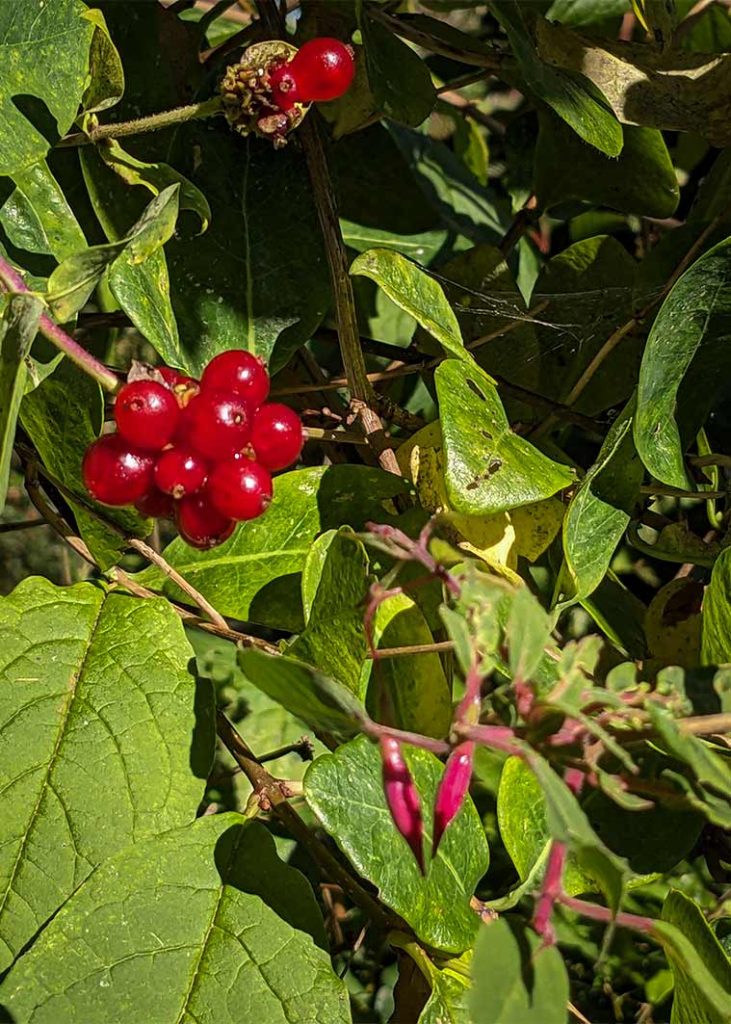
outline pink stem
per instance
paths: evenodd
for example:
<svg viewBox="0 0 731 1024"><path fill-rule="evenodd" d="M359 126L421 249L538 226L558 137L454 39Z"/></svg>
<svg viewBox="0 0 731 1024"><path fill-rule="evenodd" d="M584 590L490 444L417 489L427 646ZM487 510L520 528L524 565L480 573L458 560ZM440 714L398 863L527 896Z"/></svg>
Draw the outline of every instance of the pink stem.
<svg viewBox="0 0 731 1024"><path fill-rule="evenodd" d="M42 314L39 321L39 331L84 371L98 381L101 386L112 393L119 387L119 381L116 375L105 367L65 332L46 314ZM8 292L29 293L29 289L22 278L7 261L0 257L0 280Z"/></svg>
<svg viewBox="0 0 731 1024"><path fill-rule="evenodd" d="M417 733L407 731L380 724L369 719L361 723L361 728L364 733L373 739L379 740L383 737L390 737L404 743L431 751L437 755L442 755L450 752L452 748L448 742L430 738Z"/></svg>
<svg viewBox="0 0 731 1024"><path fill-rule="evenodd" d="M624 912L619 912L615 915L607 908L569 896L564 893L559 893L558 901L569 909L585 917L608 924L614 924L636 930L645 933L652 932L655 923L652 918L631 914Z"/></svg>
<svg viewBox="0 0 731 1024"><path fill-rule="evenodd" d="M551 844L546 871L542 888L535 910L533 924L537 933L542 936L546 945L553 945L555 941L555 933L551 924L551 919L555 903L562 893L562 878L567 855L567 847L565 843L555 840Z"/></svg>
<svg viewBox="0 0 731 1024"><path fill-rule="evenodd" d="M477 743L516 756L523 756L524 750L517 744L514 731L510 727L486 725L470 725L456 724L454 731L462 738L472 740Z"/></svg>

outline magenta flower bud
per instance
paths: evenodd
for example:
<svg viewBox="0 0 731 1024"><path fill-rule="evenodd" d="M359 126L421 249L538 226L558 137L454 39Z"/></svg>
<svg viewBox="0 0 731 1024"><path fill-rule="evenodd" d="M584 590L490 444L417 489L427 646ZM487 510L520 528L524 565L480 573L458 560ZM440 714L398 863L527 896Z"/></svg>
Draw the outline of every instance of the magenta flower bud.
<svg viewBox="0 0 731 1024"><path fill-rule="evenodd" d="M396 828L405 839L412 851L422 874L425 874L423 847L423 823L419 795L408 767L403 757L400 744L395 738L381 735L380 740L384 790L387 803Z"/></svg>
<svg viewBox="0 0 731 1024"><path fill-rule="evenodd" d="M473 741L464 741L454 748L447 761L437 793L435 802L432 857L436 855L441 840L447 827L460 810L468 790L471 778L475 744Z"/></svg>

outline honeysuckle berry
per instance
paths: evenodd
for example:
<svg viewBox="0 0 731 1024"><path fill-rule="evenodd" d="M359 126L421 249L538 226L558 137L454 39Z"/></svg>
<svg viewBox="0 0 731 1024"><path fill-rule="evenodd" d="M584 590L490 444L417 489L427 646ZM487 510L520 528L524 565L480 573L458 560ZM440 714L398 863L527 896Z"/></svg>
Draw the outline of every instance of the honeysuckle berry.
<svg viewBox="0 0 731 1024"><path fill-rule="evenodd" d="M190 546L201 549L209 549L221 544L231 536L235 527L234 520L222 515L211 503L205 492L199 492L176 502L175 521L180 537Z"/></svg>
<svg viewBox="0 0 731 1024"><path fill-rule="evenodd" d="M172 519L174 515L174 500L169 494L165 494L154 485L153 488L134 503L135 509L144 516L159 519Z"/></svg>
<svg viewBox="0 0 731 1024"><path fill-rule="evenodd" d="M120 434L107 434L92 443L85 453L82 464L82 476L86 487L93 498L107 505L120 506L135 503L152 489L155 460L151 453L133 447Z"/></svg>
<svg viewBox="0 0 731 1024"><path fill-rule="evenodd" d="M208 477L209 467L205 459L191 447L181 445L168 449L160 454L155 467L155 482L159 490L178 499L194 493L202 488Z"/></svg>
<svg viewBox="0 0 731 1024"><path fill-rule="evenodd" d="M256 454L257 461L271 471L281 470L293 464L299 458L304 442L304 435L301 421L297 413L285 405L278 403L271 403L263 405L254 415L251 436L251 444Z"/></svg>
<svg viewBox="0 0 731 1024"><path fill-rule="evenodd" d="M465 741L454 748L447 761L438 789L435 802L433 830L432 856L435 856L445 831L463 805L471 779L475 744L471 741Z"/></svg>
<svg viewBox="0 0 731 1024"><path fill-rule="evenodd" d="M114 414L119 434L127 441L138 448L153 451L161 450L173 437L177 428L180 414L180 408L174 395L168 387L153 380L136 380L124 385L117 396L114 408Z"/></svg>
<svg viewBox="0 0 731 1024"><path fill-rule="evenodd" d="M243 449L249 440L251 431L249 406L239 394L221 388L202 391L192 399L186 408L182 438L203 456L213 460L226 458Z"/></svg>
<svg viewBox="0 0 731 1024"><path fill-rule="evenodd" d="M291 69L291 62L282 62L274 67L269 74L270 86L273 100L282 111L288 111L300 100L297 84Z"/></svg>
<svg viewBox="0 0 731 1024"><path fill-rule="evenodd" d="M338 39L327 37L319 37L306 42L298 51L288 66L289 73L294 83L294 87L298 97L302 102L327 101L335 99L343 95L351 85L355 74L355 62L353 49Z"/></svg>
<svg viewBox="0 0 731 1024"><path fill-rule="evenodd" d="M423 846L423 822L419 795L409 769L403 756L400 743L392 737L382 735L379 740L382 763L382 774L385 798L396 828L406 841L415 857L421 873L425 873Z"/></svg>
<svg viewBox="0 0 731 1024"><path fill-rule="evenodd" d="M236 392L245 400L252 411L260 406L268 396L270 387L269 376L265 364L260 358L245 350L234 349L219 354L210 361L203 372L200 384L202 390L220 389Z"/></svg>
<svg viewBox="0 0 731 1024"><path fill-rule="evenodd" d="M237 520L250 520L258 517L265 512L272 499L272 482L270 474L262 465L244 456L218 462L214 467L209 478L207 493L211 503L222 514Z"/></svg>
<svg viewBox="0 0 731 1024"><path fill-rule="evenodd" d="M184 408L190 400L199 391L199 382L194 378L175 369L167 367L158 367L158 371L163 378L165 383L174 394L180 407Z"/></svg>

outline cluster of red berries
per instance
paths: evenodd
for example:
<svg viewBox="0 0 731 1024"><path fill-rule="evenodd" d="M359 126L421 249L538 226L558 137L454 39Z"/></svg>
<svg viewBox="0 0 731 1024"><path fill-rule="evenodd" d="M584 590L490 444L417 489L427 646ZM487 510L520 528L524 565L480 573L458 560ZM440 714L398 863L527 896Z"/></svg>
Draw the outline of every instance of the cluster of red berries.
<svg viewBox="0 0 731 1024"><path fill-rule="evenodd" d="M289 61L283 61L269 70L269 81L273 99L279 109L286 112L297 103L321 102L336 99L345 93L352 83L355 73L354 50L336 38L320 37L306 42Z"/></svg>
<svg viewBox="0 0 731 1024"><path fill-rule="evenodd" d="M231 350L214 357L204 370L200 382L173 369L163 368L123 385L117 396L114 409L117 432L103 435L86 450L82 466L85 486L94 499L111 506L133 505L145 516L174 519L181 537L194 548L211 548L229 538L237 521L254 519L266 511L272 497L272 472L286 468L299 458L305 436L299 416L286 405L266 402L271 384L264 362L245 350Z"/></svg>

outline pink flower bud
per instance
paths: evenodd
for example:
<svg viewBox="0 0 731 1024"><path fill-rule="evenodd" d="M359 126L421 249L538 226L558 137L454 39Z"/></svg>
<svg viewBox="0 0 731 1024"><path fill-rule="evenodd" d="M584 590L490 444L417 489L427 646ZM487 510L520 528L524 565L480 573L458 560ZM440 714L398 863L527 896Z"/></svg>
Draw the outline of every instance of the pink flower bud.
<svg viewBox="0 0 731 1024"><path fill-rule="evenodd" d="M435 856L445 830L460 810L468 790L471 778L475 743L471 741L465 741L454 748L447 761L443 775L438 788L435 804L432 856Z"/></svg>
<svg viewBox="0 0 731 1024"><path fill-rule="evenodd" d="M423 847L423 824L420 799L411 774L402 754L400 743L392 737L380 736L380 746L382 761L384 792L389 809L395 825L408 844L412 851L422 874L425 874Z"/></svg>

